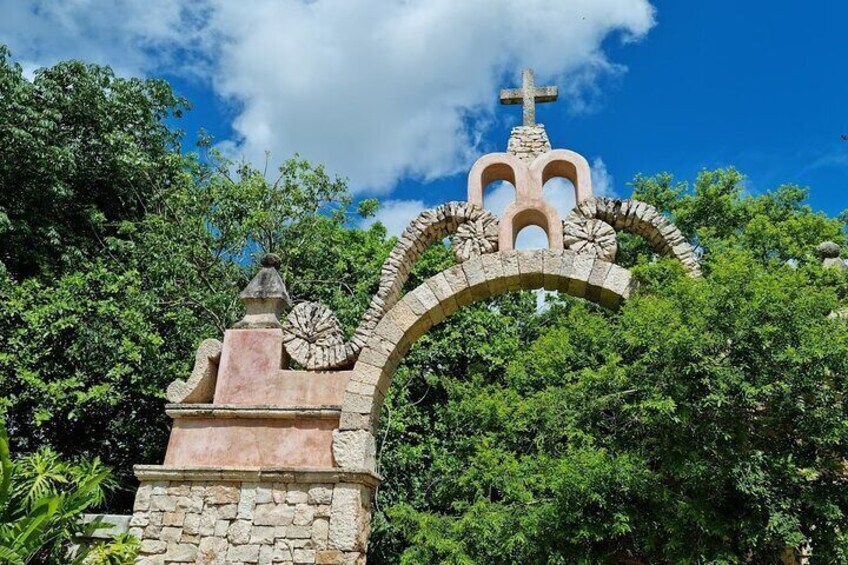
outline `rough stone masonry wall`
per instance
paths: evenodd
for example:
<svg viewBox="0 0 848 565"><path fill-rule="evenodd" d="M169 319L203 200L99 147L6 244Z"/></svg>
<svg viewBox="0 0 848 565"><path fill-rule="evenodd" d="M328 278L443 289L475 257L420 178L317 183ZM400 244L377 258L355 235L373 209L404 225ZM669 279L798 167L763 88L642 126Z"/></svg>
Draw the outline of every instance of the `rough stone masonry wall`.
<svg viewBox="0 0 848 565"><path fill-rule="evenodd" d="M521 160L527 162L531 161L541 154L551 151L551 145L543 124L537 124L530 126L518 126L513 128L508 143L507 152L516 156Z"/></svg>
<svg viewBox="0 0 848 565"><path fill-rule="evenodd" d="M141 483L136 499L129 532L141 539L141 559L137 562L145 565L176 564L208 565L213 564L241 565L300 564L347 565L364 564L370 512L370 488L364 485L347 483L251 482L191 482L177 480Z"/></svg>

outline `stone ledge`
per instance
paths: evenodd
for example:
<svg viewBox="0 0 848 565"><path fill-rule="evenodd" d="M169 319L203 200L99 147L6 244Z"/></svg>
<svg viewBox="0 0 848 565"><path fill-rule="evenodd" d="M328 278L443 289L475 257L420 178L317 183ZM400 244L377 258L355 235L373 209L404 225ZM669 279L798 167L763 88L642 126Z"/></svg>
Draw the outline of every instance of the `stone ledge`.
<svg viewBox="0 0 848 565"><path fill-rule="evenodd" d="M186 418L254 419L338 419L341 412L341 406L336 405L314 406L299 406L285 407L261 405L224 405L202 404L166 404L166 414L173 419Z"/></svg>
<svg viewBox="0 0 848 565"><path fill-rule="evenodd" d="M207 482L211 481L242 482L271 482L313 484L345 483L365 485L374 488L382 481L382 476L369 470L359 469L320 468L256 467L216 467L145 465L135 465L134 475L142 482L166 481Z"/></svg>

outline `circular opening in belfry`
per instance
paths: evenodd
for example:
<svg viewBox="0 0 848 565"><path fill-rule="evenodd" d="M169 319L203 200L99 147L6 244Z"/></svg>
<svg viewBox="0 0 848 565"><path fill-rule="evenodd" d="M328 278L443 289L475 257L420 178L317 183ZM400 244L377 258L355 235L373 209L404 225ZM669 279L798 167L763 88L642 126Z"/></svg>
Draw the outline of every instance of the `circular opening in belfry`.
<svg viewBox="0 0 848 565"><path fill-rule="evenodd" d="M541 227L534 225L528 225L519 231L516 237L515 245L515 249L544 249L549 247L549 243L547 233Z"/></svg>

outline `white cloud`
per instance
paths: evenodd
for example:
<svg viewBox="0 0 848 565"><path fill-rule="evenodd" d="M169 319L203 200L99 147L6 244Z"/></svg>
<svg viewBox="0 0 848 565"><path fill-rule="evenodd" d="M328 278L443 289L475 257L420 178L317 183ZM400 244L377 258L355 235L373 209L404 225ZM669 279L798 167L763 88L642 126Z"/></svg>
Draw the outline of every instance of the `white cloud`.
<svg viewBox="0 0 848 565"><path fill-rule="evenodd" d="M593 188L593 192L595 196L600 196L615 197L616 195L614 188L614 178L609 172L605 163L600 157L596 157L592 162L591 167L591 172Z"/></svg>
<svg viewBox="0 0 848 565"><path fill-rule="evenodd" d="M485 209L490 211L499 217L502 216L506 209L515 199L515 189L512 184L503 181L485 188L483 205Z"/></svg>
<svg viewBox="0 0 848 565"><path fill-rule="evenodd" d="M427 207L422 200L386 200L381 202L380 208L374 216L364 219L360 224L366 228L377 222L382 223L389 235L399 236L414 219Z"/></svg>
<svg viewBox="0 0 848 565"><path fill-rule="evenodd" d="M0 41L8 43L18 59L29 68L71 57L110 64L125 73L179 72L208 80L218 95L233 101L235 138L226 146L256 162L262 162L267 149L279 160L295 152L351 179L353 190L386 194L401 177L432 179L464 170L481 151L492 149L479 147L481 135L493 121L497 90L507 80L518 83L518 68L534 66L539 82L579 85L579 91L564 91L565 98L582 93L591 97L599 77L621 70L604 55L601 42L617 31L627 41L640 38L654 25L653 9L648 0L357 0L159 0L98 2L94 0L0 0Z"/></svg>
<svg viewBox="0 0 848 565"><path fill-rule="evenodd" d="M203 10L201 3L167 0L113 0L106 2L91 0L0 0L0 43L6 43L29 76L38 68L71 58L112 66L121 74L142 74L165 68L174 71L185 70L185 57L191 52L185 47L198 43L198 26ZM176 59L179 51L181 60Z"/></svg>

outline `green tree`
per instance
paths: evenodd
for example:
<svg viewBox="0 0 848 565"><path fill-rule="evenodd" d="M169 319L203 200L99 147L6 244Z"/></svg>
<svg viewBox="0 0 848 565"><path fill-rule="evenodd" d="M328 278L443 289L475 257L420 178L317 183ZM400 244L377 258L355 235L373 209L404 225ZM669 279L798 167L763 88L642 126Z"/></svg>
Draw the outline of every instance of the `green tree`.
<svg viewBox="0 0 848 565"><path fill-rule="evenodd" d="M185 157L185 170L174 179L169 192L148 202L146 215L138 221L123 220L103 242L101 253L78 262L77 267L53 278L35 276L22 281L0 276L0 397L17 449L29 452L47 444L63 454L101 458L113 468L125 490L114 507L127 508L132 498L132 465L162 460L171 423L164 413L164 392L171 381L190 372L193 350L202 339L221 336L242 314L237 296L254 271L252 254L285 249L283 270L295 299L318 298L335 308L351 330L376 289L381 264L389 249L381 225L365 231L348 227L350 216L344 182L297 158L285 162L271 180L246 165L236 168L212 154L201 160Z"/></svg>
<svg viewBox="0 0 848 565"><path fill-rule="evenodd" d="M70 61L36 71L32 81L23 76L21 66L11 61L8 49L0 44L0 176L0 262L17 279L76 266L79 261L102 248L101 240L114 232L117 221L141 219L154 196L168 189L183 167L179 147L180 133L167 126L166 119L180 116L188 104L174 94L166 82L159 80L122 79L106 67Z"/></svg>
<svg viewBox="0 0 848 565"><path fill-rule="evenodd" d="M848 456L845 403L848 336L844 321L827 315L842 305L846 273L820 268L812 249L825 238L843 242L843 224L804 205L805 192L792 186L752 197L741 190L742 176L732 169L702 172L691 191L668 175L635 179L635 197L653 202L672 216L703 251L705 277L690 280L672 260L657 260L642 242L624 237L622 262L633 266L642 282L639 294L618 312L607 312L579 300L558 298L542 312L520 294L467 308L417 342L402 365L386 400L380 439L380 468L386 479L378 493L370 559L376 563L751 563L776 563L784 549L812 542L815 563L848 563L848 498L843 464Z"/></svg>

